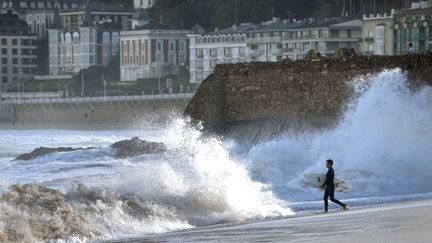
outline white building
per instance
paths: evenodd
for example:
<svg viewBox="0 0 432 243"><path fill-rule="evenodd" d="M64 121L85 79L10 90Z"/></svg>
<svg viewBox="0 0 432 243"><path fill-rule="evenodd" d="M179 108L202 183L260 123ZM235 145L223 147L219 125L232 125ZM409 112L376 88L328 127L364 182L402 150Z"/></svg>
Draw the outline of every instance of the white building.
<svg viewBox="0 0 432 243"><path fill-rule="evenodd" d="M190 45L190 78L191 84L199 84L212 73L216 65L222 63L232 63L245 62L249 61L247 54L247 31L253 29L254 25L252 24L242 24L238 26L236 24L229 28L221 30L217 30L211 33L200 35L202 34L193 34L189 35Z"/></svg>
<svg viewBox="0 0 432 243"><path fill-rule="evenodd" d="M287 20L282 20L274 17L272 20L256 25L247 23L233 26L229 28L205 34L197 34L189 35L190 41L190 79L192 84L199 84L212 73L216 65L222 63L233 63L257 61L277 61L283 59L283 54L282 37L283 33L289 29L303 25L303 23L292 23Z"/></svg>
<svg viewBox="0 0 432 243"><path fill-rule="evenodd" d="M1 85L6 85L13 82L18 81L27 74L31 74L35 72L37 66L36 63L37 58L36 53L36 37L30 33L28 25L24 21L19 19L18 15L12 13L12 11L9 11L3 14L0 14L0 73Z"/></svg>
<svg viewBox="0 0 432 243"><path fill-rule="evenodd" d="M352 20L346 22L338 23L332 22L318 23L306 25L290 29L283 33L282 42L284 49L284 57L286 57L294 60L303 59L309 50L314 49L320 52L324 56L330 57L334 55L337 48L345 47L354 48L357 52L360 50L360 46L362 35L362 20Z"/></svg>
<svg viewBox="0 0 432 243"><path fill-rule="evenodd" d="M192 33L188 30L175 29L168 26L157 21L152 21L147 24L136 28L130 31L122 31L120 35L120 47L121 81L135 81L139 79L165 77L169 75L178 75L180 67L187 62L188 48L188 39L187 35Z"/></svg>
<svg viewBox="0 0 432 243"><path fill-rule="evenodd" d="M107 65L110 60L119 53L119 33L122 27L120 23L114 23L109 21L101 22L92 22L88 13L85 21L79 28L79 30L74 32L64 31L58 19L56 26L49 30L49 75L72 74L77 73L81 70L97 65Z"/></svg>
<svg viewBox="0 0 432 243"><path fill-rule="evenodd" d="M136 9L141 8L145 9L150 8L154 5L157 0L134 0L134 8Z"/></svg>

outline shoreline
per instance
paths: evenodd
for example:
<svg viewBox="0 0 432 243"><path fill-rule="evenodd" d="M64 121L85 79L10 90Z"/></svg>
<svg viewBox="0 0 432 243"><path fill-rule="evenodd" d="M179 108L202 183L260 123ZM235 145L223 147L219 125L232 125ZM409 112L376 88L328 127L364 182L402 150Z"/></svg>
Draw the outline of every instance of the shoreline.
<svg viewBox="0 0 432 243"><path fill-rule="evenodd" d="M364 207L354 207L348 211L335 210L329 213L301 214L294 217L236 224L205 226L183 231L170 232L164 234L130 238L124 238L98 242L185 242L254 242L258 241L269 242L343 242L365 242L365 239L369 242L429 242L432 231L432 199L422 199L405 201L394 203L373 205Z"/></svg>

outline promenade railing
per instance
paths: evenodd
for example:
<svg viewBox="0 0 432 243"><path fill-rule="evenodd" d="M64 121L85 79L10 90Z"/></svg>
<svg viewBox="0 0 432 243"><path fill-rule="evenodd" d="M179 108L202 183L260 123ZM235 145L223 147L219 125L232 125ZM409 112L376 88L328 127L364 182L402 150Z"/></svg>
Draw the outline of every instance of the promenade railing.
<svg viewBox="0 0 432 243"><path fill-rule="evenodd" d="M0 104L5 105L26 105L49 104L69 104L92 103L99 103L122 102L128 102L151 101L184 101L192 99L195 93L168 93L166 94L154 94L132 95L107 96L85 97L60 97L52 98L54 97L42 98L21 98L18 96L13 99L4 99L0 100Z"/></svg>

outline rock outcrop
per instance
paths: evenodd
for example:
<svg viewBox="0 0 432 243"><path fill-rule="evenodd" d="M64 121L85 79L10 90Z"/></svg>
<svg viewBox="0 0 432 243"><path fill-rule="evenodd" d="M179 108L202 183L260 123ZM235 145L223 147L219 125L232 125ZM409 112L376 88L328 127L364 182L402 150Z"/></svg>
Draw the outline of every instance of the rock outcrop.
<svg viewBox="0 0 432 243"><path fill-rule="evenodd" d="M115 149L114 157L121 158L136 156L144 154L159 154L165 152L167 149L163 143L153 142L142 140L137 137L133 137L132 139L119 141L110 146ZM68 152L82 150L86 150L95 149L95 147L82 148L60 147L55 148L43 147L39 147L29 153L23 154L17 157L15 160L31 160L36 158L42 156L58 152Z"/></svg>
<svg viewBox="0 0 432 243"><path fill-rule="evenodd" d="M155 142L151 142L144 140L142 140L137 137L133 137L132 139L128 140L124 140L117 142L110 146L115 149L116 149L116 153L115 157L123 158L126 157L136 156L144 154L159 154L164 152L167 150L166 146L162 143Z"/></svg>
<svg viewBox="0 0 432 243"><path fill-rule="evenodd" d="M53 148L45 147L41 147L34 149L32 152L20 155L14 160L30 160L34 159L38 157L57 152L68 152L80 150L87 150L95 148L93 147L85 148L81 148L61 147Z"/></svg>
<svg viewBox="0 0 432 243"><path fill-rule="evenodd" d="M351 80L360 75L376 74L386 69L398 68L407 71L409 82L415 86L427 83L432 84L432 53L401 56L358 56L348 50L341 50L339 54L343 57L334 59L322 58L315 52L311 52L307 60L287 60L271 63L255 63L223 64L217 65L213 74L203 81L184 113L197 121L202 121L206 129L222 134L233 134L233 128L240 127L247 127L254 131L266 131L270 125L278 124L276 134L292 127L320 128L333 126L337 123L353 96L354 89L350 84Z"/></svg>

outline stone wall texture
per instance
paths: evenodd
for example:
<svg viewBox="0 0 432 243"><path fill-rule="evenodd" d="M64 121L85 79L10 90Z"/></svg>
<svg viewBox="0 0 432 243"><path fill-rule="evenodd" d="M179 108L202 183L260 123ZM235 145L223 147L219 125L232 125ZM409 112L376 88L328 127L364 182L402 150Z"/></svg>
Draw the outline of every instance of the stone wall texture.
<svg viewBox="0 0 432 243"><path fill-rule="evenodd" d="M275 63L249 63L217 65L213 75L209 76L200 86L186 110L185 114L190 116L195 120L203 122L205 127L219 133L228 133L233 132L233 128L240 126L244 129L263 130L267 126L271 127L274 134L293 126L315 128L331 126L337 122L353 94L353 89L349 81L360 75L376 74L386 69L400 68L408 72L409 81L415 85L432 84L432 53L415 55L397 56L356 56L344 58L330 59L321 58L305 60L285 60ZM260 136L256 134L252 136Z"/></svg>

